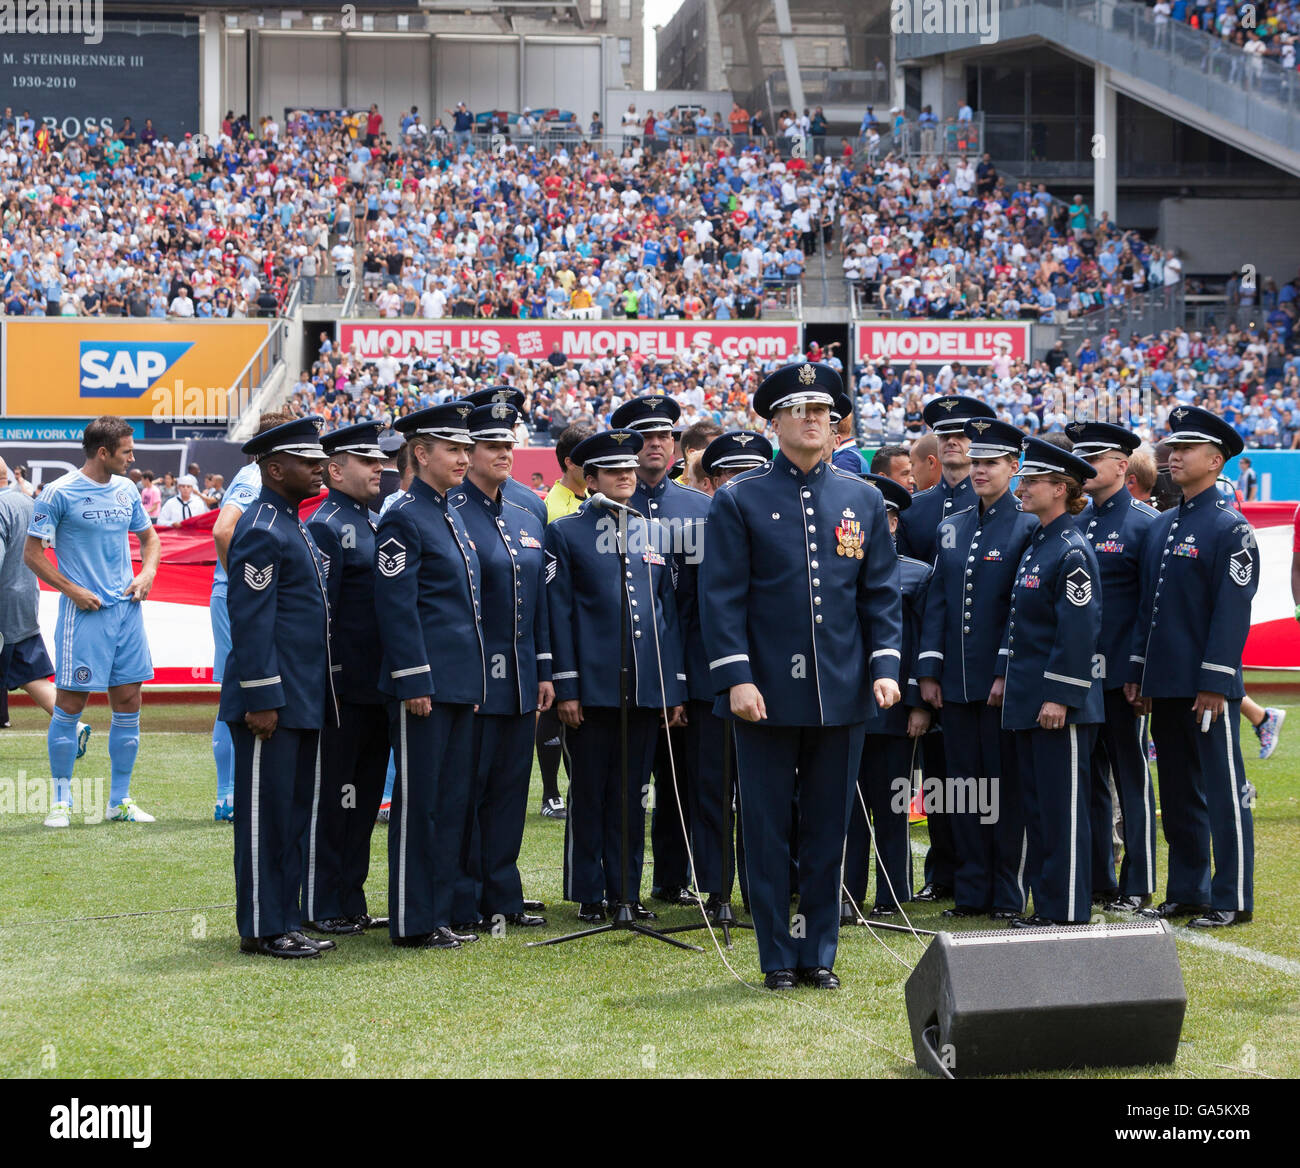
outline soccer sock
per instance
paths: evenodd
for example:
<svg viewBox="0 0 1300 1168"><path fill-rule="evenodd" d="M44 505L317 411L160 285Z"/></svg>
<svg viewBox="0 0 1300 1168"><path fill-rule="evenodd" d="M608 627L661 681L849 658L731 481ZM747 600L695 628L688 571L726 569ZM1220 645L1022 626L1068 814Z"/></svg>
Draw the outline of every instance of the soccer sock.
<svg viewBox="0 0 1300 1168"><path fill-rule="evenodd" d="M108 740L111 779L109 805L114 808L129 796L132 773L139 747L139 733L140 712L131 713L113 713Z"/></svg>
<svg viewBox="0 0 1300 1168"><path fill-rule="evenodd" d="M385 784L382 800L384 802L391 802L396 773L395 755L390 749L390 758L389 758Z"/></svg>
<svg viewBox="0 0 1300 1168"><path fill-rule="evenodd" d="M539 731L536 737L536 751L542 779L543 792L543 802L559 796L558 775L562 754L559 730L553 725L548 725L544 715L539 722Z"/></svg>
<svg viewBox="0 0 1300 1168"><path fill-rule="evenodd" d="M212 747L217 773L216 803L233 802L233 741L228 724L218 718L214 723L212 734Z"/></svg>
<svg viewBox="0 0 1300 1168"><path fill-rule="evenodd" d="M71 802L71 778L76 755L78 715L66 713L56 706L53 712L47 733L47 745L51 772L54 788L53 801Z"/></svg>

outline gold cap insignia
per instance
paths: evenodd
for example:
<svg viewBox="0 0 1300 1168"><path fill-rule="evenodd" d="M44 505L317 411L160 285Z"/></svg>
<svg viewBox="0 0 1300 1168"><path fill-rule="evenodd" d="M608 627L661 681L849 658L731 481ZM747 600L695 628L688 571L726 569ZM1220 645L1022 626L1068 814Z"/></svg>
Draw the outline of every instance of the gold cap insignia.
<svg viewBox="0 0 1300 1168"><path fill-rule="evenodd" d="M467 406L457 407L456 411L463 420L468 417L472 411L472 408Z"/></svg>
<svg viewBox="0 0 1300 1168"><path fill-rule="evenodd" d="M740 446L744 447L756 437L754 434L746 433L742 433L734 436L733 441Z"/></svg>
<svg viewBox="0 0 1300 1168"><path fill-rule="evenodd" d="M806 363L800 367L798 374L798 379L801 385L811 385L815 383L816 379L816 372L811 364Z"/></svg>
<svg viewBox="0 0 1300 1168"><path fill-rule="evenodd" d="M959 404L956 398L951 399L944 399L938 400L935 404L950 412Z"/></svg>
<svg viewBox="0 0 1300 1168"><path fill-rule="evenodd" d="M984 431L991 427L991 423L987 421L972 421L972 426L982 435Z"/></svg>
<svg viewBox="0 0 1300 1168"><path fill-rule="evenodd" d="M631 436L630 432L622 431L614 431L609 434L611 439L620 445L629 440Z"/></svg>

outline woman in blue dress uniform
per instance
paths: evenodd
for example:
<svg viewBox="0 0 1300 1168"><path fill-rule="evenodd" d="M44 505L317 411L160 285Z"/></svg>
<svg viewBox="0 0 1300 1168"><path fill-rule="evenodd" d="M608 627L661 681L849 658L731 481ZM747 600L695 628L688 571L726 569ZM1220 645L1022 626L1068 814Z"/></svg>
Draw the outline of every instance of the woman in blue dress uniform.
<svg viewBox="0 0 1300 1168"><path fill-rule="evenodd" d="M1102 683L1095 671L1101 620L1099 573L1094 552L1075 526L1074 518L1084 507L1083 485L1095 473L1086 461L1041 439L1029 438L1025 443L1018 494L1023 509L1040 523L1018 565L1000 672L1005 672L1002 727L1014 732L1017 765L1028 838L1028 863L1034 915L1011 920L1010 928L1087 923L1090 911L1091 873L1089 815L1090 761L1098 726L1104 719Z"/></svg>
<svg viewBox="0 0 1300 1168"><path fill-rule="evenodd" d="M942 713L947 775L942 775L941 809L951 823L956 855L954 907L943 912L946 917L966 917L988 913L996 919L1011 920L1025 910L1023 816L1014 778L1014 745L1001 726L1003 679L999 664L1016 566L1037 525L1019 509L1009 489L1024 436L1018 428L995 420L973 419L964 426L970 440L971 482L977 502L940 523L934 574L930 583L916 668L923 700Z"/></svg>

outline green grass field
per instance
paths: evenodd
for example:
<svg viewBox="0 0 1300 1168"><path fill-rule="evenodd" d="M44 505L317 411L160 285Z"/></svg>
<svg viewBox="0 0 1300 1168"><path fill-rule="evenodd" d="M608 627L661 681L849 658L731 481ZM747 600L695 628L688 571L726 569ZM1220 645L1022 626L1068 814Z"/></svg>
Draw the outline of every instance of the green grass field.
<svg viewBox="0 0 1300 1168"><path fill-rule="evenodd" d="M832 994L803 989L779 996L740 984L703 933L694 935L707 951L689 954L645 939L608 936L537 951L524 942L576 928L575 906L560 902L562 825L539 817L533 799L521 858L526 894L548 902L550 924L449 952L395 950L382 932L345 940L316 962L281 962L239 954L234 922L230 828L210 819L215 776L209 744L208 706L146 705L134 794L160 820L156 825L82 824L56 834L16 808L0 815L0 1073L7 1077L290 1076L915 1077L903 1000L904 980L923 949L912 936L845 930L836 964L845 988ZM1294 1077L1300 1072L1300 714L1294 694L1269 694L1258 678L1251 696L1289 706L1290 720L1274 758L1258 763L1248 726L1243 735L1248 774L1257 786L1256 923L1209 940L1178 933L1189 1006L1176 1065L1087 1073L1096 1077ZM0 732L0 780L47 775L43 714L16 707L12 730ZM92 710L96 733L78 774L107 776L107 712ZM386 833L375 835L369 888L374 912L386 912ZM727 958L741 978L761 984L752 934L740 934ZM939 905L914 905L916 926L940 928ZM661 912L661 924L688 922L688 909Z"/></svg>

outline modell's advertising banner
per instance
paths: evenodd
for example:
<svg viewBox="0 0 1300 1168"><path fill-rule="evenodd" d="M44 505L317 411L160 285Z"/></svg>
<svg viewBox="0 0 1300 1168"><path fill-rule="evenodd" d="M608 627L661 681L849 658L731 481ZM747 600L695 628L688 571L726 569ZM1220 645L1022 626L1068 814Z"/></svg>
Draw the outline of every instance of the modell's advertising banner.
<svg viewBox="0 0 1300 1168"><path fill-rule="evenodd" d="M1012 360L1028 361L1031 353L1031 325L1027 322L957 322L938 320L886 321L862 323L855 326L854 353L856 360L874 363L886 360L892 365L906 365L913 361L920 365L940 365L955 362L977 367L987 365L1002 353Z"/></svg>
<svg viewBox="0 0 1300 1168"><path fill-rule="evenodd" d="M497 356L508 349L518 357L534 360L547 358L557 347L570 359L634 352L653 358L701 357L715 351L725 358L743 358L752 354L764 359L792 358L800 352L800 327L797 323L658 321L570 322L544 321L476 321L452 319L431 321L339 321L338 340L342 351L349 351L355 343L361 357L375 359L388 353L403 357L413 350L432 357L460 351Z"/></svg>
<svg viewBox="0 0 1300 1168"><path fill-rule="evenodd" d="M3 325L3 373L0 390L5 418L91 418L105 414L164 422L227 420L228 394L269 334L270 320L181 322L163 319L55 318L51 319L9 319Z"/></svg>

